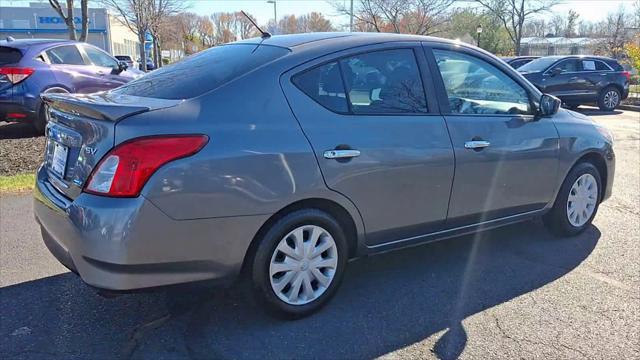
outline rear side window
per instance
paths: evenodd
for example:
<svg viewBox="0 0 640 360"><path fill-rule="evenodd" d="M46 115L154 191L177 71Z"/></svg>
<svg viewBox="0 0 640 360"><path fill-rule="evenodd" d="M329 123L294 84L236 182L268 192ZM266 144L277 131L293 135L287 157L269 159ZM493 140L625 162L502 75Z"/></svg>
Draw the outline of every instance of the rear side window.
<svg viewBox="0 0 640 360"><path fill-rule="evenodd" d="M0 47L0 65L14 64L19 62L20 61L22 57L22 53L17 49L8 47Z"/></svg>
<svg viewBox="0 0 640 360"><path fill-rule="evenodd" d="M284 48L265 45L256 46L255 44L234 44L230 45L217 46L188 57L174 64L163 67L111 91L112 93L174 100L192 98L214 89L258 67L283 56L290 51Z"/></svg>
<svg viewBox="0 0 640 360"><path fill-rule="evenodd" d="M427 112L426 98L414 53L412 49L396 49L367 53L341 59L344 80L348 90L348 97L352 106L353 113L358 114L422 113Z"/></svg>
<svg viewBox="0 0 640 360"><path fill-rule="evenodd" d="M47 56L52 64L82 65L84 65L84 61L78 49L73 45L66 45L53 48L46 51Z"/></svg>
<svg viewBox="0 0 640 360"><path fill-rule="evenodd" d="M348 107L344 85L339 65L336 61L312 69L297 75L292 78L293 83L308 96L324 107L335 112L344 113L348 112Z"/></svg>
<svg viewBox="0 0 640 360"><path fill-rule="evenodd" d="M611 70L609 66L603 62L601 61L595 61L595 66L596 70L601 71L609 71Z"/></svg>

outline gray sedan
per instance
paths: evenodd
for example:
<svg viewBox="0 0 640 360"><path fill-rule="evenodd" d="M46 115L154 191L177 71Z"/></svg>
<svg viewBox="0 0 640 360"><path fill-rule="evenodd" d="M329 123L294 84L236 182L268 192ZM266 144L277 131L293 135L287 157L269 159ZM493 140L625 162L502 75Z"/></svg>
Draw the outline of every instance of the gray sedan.
<svg viewBox="0 0 640 360"><path fill-rule="evenodd" d="M611 134L584 115L560 109L559 99L543 94L501 60L477 48L436 38L392 34L316 33L250 39L209 49L111 91L89 95L46 95L48 122L45 160L37 174L34 208L46 245L59 260L91 286L112 291L126 291L203 280L231 281L244 273L267 308L288 317L306 316L326 304L339 287L349 259L466 234L542 216L550 231L563 236L577 234L589 226L601 202L610 197L614 174L614 157Z"/></svg>

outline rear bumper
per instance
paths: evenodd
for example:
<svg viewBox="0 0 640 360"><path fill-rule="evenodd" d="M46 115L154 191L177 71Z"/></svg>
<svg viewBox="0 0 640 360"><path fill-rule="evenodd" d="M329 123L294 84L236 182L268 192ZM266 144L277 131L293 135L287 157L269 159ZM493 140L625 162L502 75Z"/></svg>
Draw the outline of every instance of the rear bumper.
<svg viewBox="0 0 640 360"><path fill-rule="evenodd" d="M21 104L8 101L4 101L0 98L0 121L32 121L36 116L36 111L28 107ZM25 116L16 117L14 116L9 117L10 114L21 114Z"/></svg>
<svg viewBox="0 0 640 360"><path fill-rule="evenodd" d="M268 216L254 216L176 221L168 217L143 197L123 199L106 198L82 193L73 202L65 198L46 180L46 170L39 169L34 194L34 215L42 229L43 239L52 254L64 265L78 274L88 284L101 289L124 291L156 287L203 280L232 281L239 273L246 253L253 236Z"/></svg>

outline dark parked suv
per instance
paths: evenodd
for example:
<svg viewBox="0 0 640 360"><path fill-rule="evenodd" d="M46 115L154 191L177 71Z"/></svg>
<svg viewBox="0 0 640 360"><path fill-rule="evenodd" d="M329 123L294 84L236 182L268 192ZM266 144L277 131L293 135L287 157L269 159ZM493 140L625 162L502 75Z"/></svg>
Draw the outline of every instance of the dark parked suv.
<svg viewBox="0 0 640 360"><path fill-rule="evenodd" d="M575 108L583 104L596 103L602 111L610 111L614 109L628 96L630 75L616 60L610 58L593 56L550 56L534 60L520 67L518 71L543 92L558 96L569 108Z"/></svg>

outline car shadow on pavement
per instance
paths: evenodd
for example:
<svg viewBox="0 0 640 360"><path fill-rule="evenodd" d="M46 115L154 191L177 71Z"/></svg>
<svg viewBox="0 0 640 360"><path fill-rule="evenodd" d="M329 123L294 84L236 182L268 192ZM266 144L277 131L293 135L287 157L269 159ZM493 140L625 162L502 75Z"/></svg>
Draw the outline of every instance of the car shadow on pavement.
<svg viewBox="0 0 640 360"><path fill-rule="evenodd" d="M152 293L129 294L112 299L101 298L74 275L67 273L6 287L0 289L0 353L19 358L48 357L81 358L296 358L375 358L433 336L432 348L422 350L444 359L457 358L465 348L467 337L463 323L465 318L530 292L561 277L574 269L593 251L600 237L600 231L593 226L578 237L559 239L554 237L535 221L505 228L366 258L350 263L342 287L329 305L313 316L295 321L284 321L266 315L242 285L216 290L195 285Z"/></svg>
<svg viewBox="0 0 640 360"><path fill-rule="evenodd" d="M41 135L37 133L31 124L25 123L9 123L7 124L0 124L0 140L5 139L16 139L36 137L41 136Z"/></svg>

